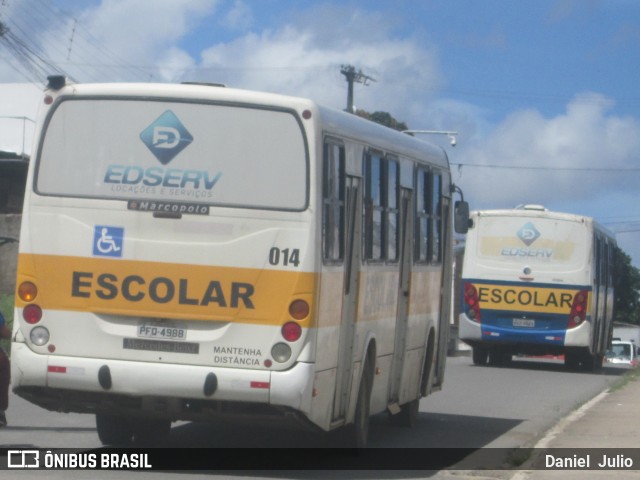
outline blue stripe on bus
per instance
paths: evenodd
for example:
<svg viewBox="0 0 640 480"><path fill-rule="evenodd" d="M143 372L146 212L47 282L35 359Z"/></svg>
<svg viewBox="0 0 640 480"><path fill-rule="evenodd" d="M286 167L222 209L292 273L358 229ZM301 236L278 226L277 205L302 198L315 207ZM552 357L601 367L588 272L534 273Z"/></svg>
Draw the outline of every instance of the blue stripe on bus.
<svg viewBox="0 0 640 480"><path fill-rule="evenodd" d="M523 312L495 311L483 310L481 318L481 331L483 340L499 343L522 343L552 345L563 345L565 338L568 319L566 315L548 314L539 313L534 315L529 314L524 316L524 320L531 320L535 322L533 327L513 326L514 319L523 319Z"/></svg>

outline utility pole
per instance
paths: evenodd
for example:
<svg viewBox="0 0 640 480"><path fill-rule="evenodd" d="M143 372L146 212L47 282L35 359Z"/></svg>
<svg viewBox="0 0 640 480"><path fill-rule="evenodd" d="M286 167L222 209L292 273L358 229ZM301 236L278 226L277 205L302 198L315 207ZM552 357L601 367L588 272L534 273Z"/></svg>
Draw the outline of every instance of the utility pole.
<svg viewBox="0 0 640 480"><path fill-rule="evenodd" d="M348 85L347 107L346 111L350 113L355 113L353 100L354 96L354 88L353 90L354 83L361 83L365 86L367 86L369 81L375 82L375 79L365 74L360 70L356 71L355 67L351 65L341 65L341 72L346 78Z"/></svg>

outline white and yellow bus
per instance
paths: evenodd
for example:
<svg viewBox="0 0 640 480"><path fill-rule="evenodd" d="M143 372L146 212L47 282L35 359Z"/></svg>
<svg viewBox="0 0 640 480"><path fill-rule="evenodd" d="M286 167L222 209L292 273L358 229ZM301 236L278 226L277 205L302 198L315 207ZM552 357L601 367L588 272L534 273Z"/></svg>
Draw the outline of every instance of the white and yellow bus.
<svg viewBox="0 0 640 480"><path fill-rule="evenodd" d="M451 251L454 206L463 229L469 220L466 202L453 202L448 160L442 149L349 114L321 107L309 100L205 85L134 84L69 84L53 76L43 97L28 179L21 232L12 359L13 392L49 410L96 414L98 435L106 445L159 437L169 432L172 421L241 417L278 419L292 416L326 432L345 425L350 445L365 445L370 415L387 410L409 424L417 416L419 399L443 384L450 305Z"/></svg>
<svg viewBox="0 0 640 480"><path fill-rule="evenodd" d="M462 307L459 319L460 338L473 348L473 363L478 365L506 363L516 354L551 355L564 356L567 367L591 370L601 367L612 336L614 297L613 289L615 240L612 234L589 217L549 211L540 205L527 205L511 210L488 210L473 212L466 242L462 275Z"/></svg>

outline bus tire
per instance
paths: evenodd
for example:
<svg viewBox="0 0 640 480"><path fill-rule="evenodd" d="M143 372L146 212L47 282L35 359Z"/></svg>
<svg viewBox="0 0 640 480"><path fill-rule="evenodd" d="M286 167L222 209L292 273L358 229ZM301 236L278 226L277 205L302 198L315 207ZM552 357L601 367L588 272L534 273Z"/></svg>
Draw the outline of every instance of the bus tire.
<svg viewBox="0 0 640 480"><path fill-rule="evenodd" d="M171 421L163 419L138 419L132 424L133 434L133 442L140 445L154 445L166 439L169 435L171 427Z"/></svg>
<svg viewBox="0 0 640 480"><path fill-rule="evenodd" d="M571 370L577 370L580 364L580 360L579 356L577 352L573 350L569 350L565 352L565 367Z"/></svg>
<svg viewBox="0 0 640 480"><path fill-rule="evenodd" d="M494 348L489 351L489 364L492 366L502 367L503 366L507 366L511 363L512 359L512 354L507 350L503 350L498 348Z"/></svg>
<svg viewBox="0 0 640 480"><path fill-rule="evenodd" d="M489 352L487 348L481 347L472 347L472 359L474 365L485 366L487 363Z"/></svg>
<svg viewBox="0 0 640 480"><path fill-rule="evenodd" d="M347 446L351 448L365 448L367 445L370 421L371 376L370 374L369 359L364 364L359 388L355 412L354 423L348 427L347 434Z"/></svg>
<svg viewBox="0 0 640 480"><path fill-rule="evenodd" d="M111 415L98 413L96 416L96 426L99 439L105 445L128 445L132 442L133 436L133 431L129 419L121 416Z"/></svg>
<svg viewBox="0 0 640 480"><path fill-rule="evenodd" d="M596 354L592 354L587 350L585 349L582 354L580 360L580 366L582 371L589 372L594 372L602 368L603 360L603 356Z"/></svg>

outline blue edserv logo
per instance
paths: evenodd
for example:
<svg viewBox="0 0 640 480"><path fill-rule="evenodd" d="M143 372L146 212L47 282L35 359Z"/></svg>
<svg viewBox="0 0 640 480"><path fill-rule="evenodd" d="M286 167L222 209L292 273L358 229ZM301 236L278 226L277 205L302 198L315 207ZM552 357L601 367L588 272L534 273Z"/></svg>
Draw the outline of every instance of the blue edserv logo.
<svg viewBox="0 0 640 480"><path fill-rule="evenodd" d="M162 164L166 165L177 155L193 142L193 138L175 114L171 110L167 110L144 130L140 134L140 138L147 147Z"/></svg>
<svg viewBox="0 0 640 480"><path fill-rule="evenodd" d="M518 236L526 246L530 246L534 241L540 237L540 233L532 223L528 222L520 228L520 229L517 233Z"/></svg>

